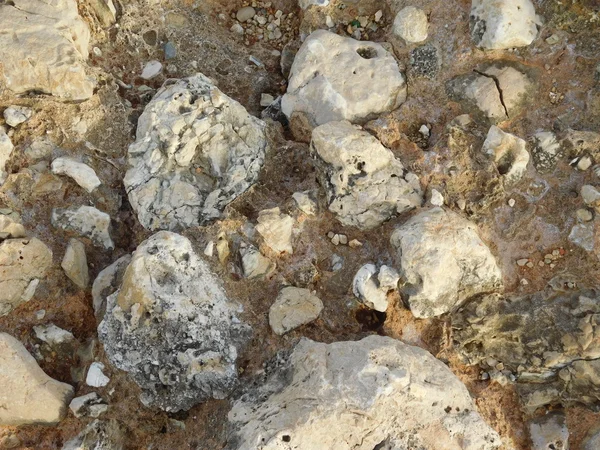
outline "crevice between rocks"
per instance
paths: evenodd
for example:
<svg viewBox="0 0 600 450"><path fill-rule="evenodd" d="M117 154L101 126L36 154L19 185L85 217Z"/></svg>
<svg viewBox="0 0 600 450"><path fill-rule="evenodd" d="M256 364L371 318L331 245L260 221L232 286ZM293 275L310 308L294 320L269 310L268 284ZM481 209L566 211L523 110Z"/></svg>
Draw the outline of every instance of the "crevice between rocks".
<svg viewBox="0 0 600 450"><path fill-rule="evenodd" d="M503 92L500 86L500 82L496 76L487 74L478 70L474 69L474 72L482 76L489 78L493 80L496 86L497 90L499 94L499 98L505 112L506 117L510 120L510 118L507 107L506 107L503 96Z"/></svg>

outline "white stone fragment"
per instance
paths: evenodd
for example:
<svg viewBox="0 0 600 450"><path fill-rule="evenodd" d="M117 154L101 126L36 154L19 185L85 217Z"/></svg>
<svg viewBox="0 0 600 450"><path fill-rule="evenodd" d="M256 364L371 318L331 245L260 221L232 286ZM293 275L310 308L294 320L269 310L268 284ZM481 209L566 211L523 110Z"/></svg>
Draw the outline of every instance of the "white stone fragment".
<svg viewBox="0 0 600 450"><path fill-rule="evenodd" d="M146 80L149 80L156 77L162 72L163 66L159 61L154 60L149 62L145 65L141 74L141 77Z"/></svg>
<svg viewBox="0 0 600 450"><path fill-rule="evenodd" d="M108 410L108 407L97 393L93 392L88 394L74 398L69 405L70 409L77 418L81 418L89 416L95 418L97 418Z"/></svg>
<svg viewBox="0 0 600 450"><path fill-rule="evenodd" d="M312 6L321 7L329 6L330 0L298 0L298 3L301 9L305 10Z"/></svg>
<svg viewBox="0 0 600 450"><path fill-rule="evenodd" d="M82 236L90 238L95 245L102 246L107 249L114 249L114 244L109 234L110 224L110 216L107 214L93 207L87 206L82 206L78 207L73 207L65 209L53 209L52 214L52 222L53 226L64 230L76 232Z"/></svg>
<svg viewBox="0 0 600 450"><path fill-rule="evenodd" d="M284 287L280 292L275 302L271 307L269 311L269 323L274 332L280 336L300 326L315 320L320 314L323 308L323 302L307 289L294 287Z"/></svg>
<svg viewBox="0 0 600 450"><path fill-rule="evenodd" d="M260 251L253 246L249 245L240 246L240 253L243 271L246 278L253 278L270 275L275 268L275 264L260 253Z"/></svg>
<svg viewBox="0 0 600 450"><path fill-rule="evenodd" d="M5 109L3 113L4 118L7 125L11 127L16 127L21 124L25 122L31 118L33 114L33 110L24 106L20 106L12 105Z"/></svg>
<svg viewBox="0 0 600 450"><path fill-rule="evenodd" d="M281 213L279 207L260 211L257 220L256 230L263 238L267 246L277 253L281 253L285 252L293 254L292 241L292 236L294 223L294 219L289 215Z"/></svg>
<svg viewBox="0 0 600 450"><path fill-rule="evenodd" d="M51 346L59 345L71 342L75 340L74 335L70 332L59 327L53 324L46 325L34 326L33 329L37 338Z"/></svg>
<svg viewBox="0 0 600 450"><path fill-rule="evenodd" d="M3 127L0 127L0 186L6 179L7 175L6 169L6 165L11 156L14 147L9 137L6 133Z"/></svg>
<svg viewBox="0 0 600 450"><path fill-rule="evenodd" d="M102 184L95 172L92 168L85 164L68 157L59 157L53 161L51 166L53 174L60 175L66 175L73 179L75 182L89 193L93 192L97 188Z"/></svg>
<svg viewBox="0 0 600 450"><path fill-rule="evenodd" d="M417 43L426 40L428 35L428 21L426 13L422 9L412 6L407 6L397 13L393 25L393 33L404 40L409 43Z"/></svg>
<svg viewBox="0 0 600 450"><path fill-rule="evenodd" d="M105 368L104 364L99 362L93 362L89 367L86 379L86 385L93 387L104 387L110 382L110 378L106 376L103 372Z"/></svg>
<svg viewBox="0 0 600 450"><path fill-rule="evenodd" d="M387 293L391 290L395 289L399 279L399 275L394 269L387 266L383 266L378 270L374 264L364 264L357 272L353 280L352 286L354 295L362 301L366 306L377 311L385 312L388 306Z"/></svg>
<svg viewBox="0 0 600 450"><path fill-rule="evenodd" d="M431 194L430 203L434 206L443 206L444 204L444 198L442 194L436 189L432 189Z"/></svg>

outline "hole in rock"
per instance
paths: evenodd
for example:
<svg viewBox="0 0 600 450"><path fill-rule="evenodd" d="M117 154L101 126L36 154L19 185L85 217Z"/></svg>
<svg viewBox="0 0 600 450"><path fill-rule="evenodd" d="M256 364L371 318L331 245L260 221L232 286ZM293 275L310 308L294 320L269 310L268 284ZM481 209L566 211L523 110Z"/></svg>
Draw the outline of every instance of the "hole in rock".
<svg viewBox="0 0 600 450"><path fill-rule="evenodd" d="M367 59L372 59L376 57L377 57L377 50L371 47L362 47L358 49L357 48L357 52L362 58Z"/></svg>

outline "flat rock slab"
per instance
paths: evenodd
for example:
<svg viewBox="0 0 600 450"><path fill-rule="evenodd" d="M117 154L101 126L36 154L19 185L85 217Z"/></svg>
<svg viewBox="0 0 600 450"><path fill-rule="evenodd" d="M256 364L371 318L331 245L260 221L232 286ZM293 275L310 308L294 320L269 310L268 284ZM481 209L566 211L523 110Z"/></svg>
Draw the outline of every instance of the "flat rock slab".
<svg viewBox="0 0 600 450"><path fill-rule="evenodd" d="M282 289L279 294L275 302L271 307L269 311L269 323L274 332L280 336L300 326L313 321L319 316L323 308L323 304L321 300L307 289L288 286Z"/></svg>

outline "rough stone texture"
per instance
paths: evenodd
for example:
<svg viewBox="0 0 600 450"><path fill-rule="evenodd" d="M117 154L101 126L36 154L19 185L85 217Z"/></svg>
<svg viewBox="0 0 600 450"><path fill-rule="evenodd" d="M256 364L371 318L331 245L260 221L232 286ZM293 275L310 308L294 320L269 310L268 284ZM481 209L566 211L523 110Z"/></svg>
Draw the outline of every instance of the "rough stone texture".
<svg viewBox="0 0 600 450"><path fill-rule="evenodd" d="M392 268L384 265L379 269L373 264L364 264L357 272L353 280L352 286L354 295L362 301L368 307L384 313L388 308L387 293L396 288L399 280L399 274Z"/></svg>
<svg viewBox="0 0 600 450"><path fill-rule="evenodd" d="M99 322L103 319L106 309L106 298L118 289L122 282L122 278L125 271L131 260L131 255L124 255L113 263L101 271L96 278L92 286L92 294L94 311L97 321Z"/></svg>
<svg viewBox="0 0 600 450"><path fill-rule="evenodd" d="M88 394L74 398L69 404L69 408L77 418L80 418L88 416L97 418L108 410L108 406L97 393L93 392Z"/></svg>
<svg viewBox="0 0 600 450"><path fill-rule="evenodd" d="M5 215L0 215L0 239L15 238L24 238L26 235L26 231L22 224L18 223L9 216Z"/></svg>
<svg viewBox="0 0 600 450"><path fill-rule="evenodd" d="M531 389L540 391L548 385L556 388L556 395L538 400L538 406L546 403L577 402L592 404L600 401L600 360L600 310L599 296L595 290L564 290L564 282L555 282L556 291L544 291L521 297L507 298L497 294L486 295L471 302L453 316L454 340L468 363L475 364L491 360L502 364L505 370L515 375L519 383L531 383Z"/></svg>
<svg viewBox="0 0 600 450"><path fill-rule="evenodd" d="M409 43L417 43L426 40L428 35L428 22L426 13L422 9L412 6L407 6L397 13L393 25L393 33L404 40Z"/></svg>
<svg viewBox="0 0 600 450"><path fill-rule="evenodd" d="M260 211L257 220L256 230L263 238L267 246L271 248L274 252L281 253L285 252L289 254L293 254L292 241L292 236L294 223L294 219L289 215L281 213L279 207Z"/></svg>
<svg viewBox="0 0 600 450"><path fill-rule="evenodd" d="M78 15L76 0L56 0L52 1L32 0L15 0L0 4L0 53L4 74L4 82L9 89L17 94L38 91L72 101L85 100L92 96L94 84L92 80L86 76L84 61L88 58L90 34L87 24Z"/></svg>
<svg viewBox="0 0 600 450"><path fill-rule="evenodd" d="M0 316L4 316L14 309L32 298L40 281L45 275L52 262L52 252L45 244L36 238L29 239L10 239L3 241L0 245Z"/></svg>
<svg viewBox="0 0 600 450"><path fill-rule="evenodd" d="M66 442L61 450L123 450L125 447L125 435L117 420L112 419L107 421L96 420L88 425L81 433L74 438Z"/></svg>
<svg viewBox="0 0 600 450"><path fill-rule="evenodd" d="M251 245L242 245L239 250L242 266L245 278L255 278L265 276L267 276L275 270L276 265L267 258L261 254L257 248Z"/></svg>
<svg viewBox="0 0 600 450"><path fill-rule="evenodd" d="M89 238L94 245L103 247L106 249L114 249L114 244L110 236L110 216L107 214L93 207L87 206L81 206L79 207L61 208L53 209L51 218L53 226L62 230L75 232L81 236Z"/></svg>
<svg viewBox="0 0 600 450"><path fill-rule="evenodd" d="M306 39L297 54L291 69L287 91L282 100L282 111L291 120L294 113L305 113L312 127L334 121L346 120L356 122L374 115L395 109L405 101L407 89L404 76L400 71L394 57L379 44L340 36L324 30L316 30Z"/></svg>
<svg viewBox="0 0 600 450"><path fill-rule="evenodd" d="M530 425L530 432L532 443L532 450L569 450L569 434L564 413L558 411L549 413L547 415L539 417L533 420Z"/></svg>
<svg viewBox="0 0 600 450"><path fill-rule="evenodd" d="M314 320L319 316L323 308L323 303L317 296L312 294L310 290L302 288L288 286L282 289L279 294L274 304L270 307L269 314L269 323L274 332L279 335L282 335Z"/></svg>
<svg viewBox="0 0 600 450"><path fill-rule="evenodd" d="M86 253L84 244L75 239L70 239L69 243L62 261L61 266L70 280L76 285L82 289L85 289L89 283L89 276Z"/></svg>
<svg viewBox="0 0 600 450"><path fill-rule="evenodd" d="M22 123L26 122L28 120L32 117L33 113L32 109L22 106L12 105L5 109L3 113L4 118L7 125L11 127L16 127Z"/></svg>
<svg viewBox="0 0 600 450"><path fill-rule="evenodd" d="M54 160L51 167L54 174L59 175L66 175L72 178L75 182L89 193L93 192L97 188L102 184L100 180L93 169L87 165L67 157L61 157Z"/></svg>
<svg viewBox="0 0 600 450"><path fill-rule="evenodd" d="M593 157L596 161L600 161L600 133L589 131L583 131L568 129L560 143L569 158L573 158L584 154L588 154Z"/></svg>
<svg viewBox="0 0 600 450"><path fill-rule="evenodd" d="M531 0L473 0L470 15L470 22L471 36L474 43L479 47L487 49L503 49L528 46L536 37L539 20L536 16L534 5Z"/></svg>
<svg viewBox="0 0 600 450"><path fill-rule="evenodd" d="M547 173L551 171L555 168L558 161L563 155L563 152L561 146L553 132L537 132L534 137L534 145L532 149L532 153L534 166L539 173Z"/></svg>
<svg viewBox="0 0 600 450"><path fill-rule="evenodd" d="M142 389L141 400L146 406L156 406L171 412L186 410L198 403L210 398L225 398L237 382L236 360L239 348L246 338L249 329L236 318L236 306L228 300L219 280L210 271L207 264L195 253L189 240L172 232L159 232L139 245L124 273L120 289L108 296L105 316L97 331L109 359L114 366L127 372Z"/></svg>
<svg viewBox="0 0 600 450"><path fill-rule="evenodd" d="M74 335L70 332L59 327L53 324L43 325L33 327L34 332L37 338L51 346L66 344L74 341L75 339Z"/></svg>
<svg viewBox="0 0 600 450"><path fill-rule="evenodd" d="M469 298L477 294L493 291L502 288L502 275L494 257L487 246L481 239L476 225L451 211L437 207L420 212L395 230L391 237L391 243L396 251L396 262L401 278L399 285L399 290L408 303L413 314L419 318L433 317L453 311Z"/></svg>
<svg viewBox="0 0 600 450"><path fill-rule="evenodd" d="M264 122L249 115L243 106L225 95L201 73L191 77L165 84L146 107L138 122L136 142L129 147L128 157L130 167L125 176L124 183L132 206L142 226L151 230L163 229L176 230L203 224L220 216L225 206L249 188L256 180L264 161L267 144Z"/></svg>
<svg viewBox="0 0 600 450"><path fill-rule="evenodd" d="M596 450L600 448L600 429L596 428L591 430L584 440L581 445L581 450Z"/></svg>
<svg viewBox="0 0 600 450"><path fill-rule="evenodd" d="M484 153L493 156L498 172L504 177L506 184L512 184L520 180L526 172L530 157L525 140L504 131L494 125L490 127L483 148Z"/></svg>
<svg viewBox="0 0 600 450"><path fill-rule="evenodd" d="M405 169L400 161L374 137L367 132L347 122L330 122L317 128L312 132L311 151L317 160L317 167L322 186L326 189L329 208L342 224L366 230L377 227L396 214L421 205L422 201L422 193L418 177Z"/></svg>
<svg viewBox="0 0 600 450"><path fill-rule="evenodd" d="M18 340L5 333L0 333L0 384L2 388L0 392L0 426L9 425L14 426L30 424L56 424L65 417L67 405L73 394L73 389L70 385L56 381L44 373L35 360Z"/></svg>
<svg viewBox="0 0 600 450"><path fill-rule="evenodd" d="M481 419L466 388L446 366L424 350L387 337L371 336L360 341L325 344L302 338L289 357L267 376L263 384L249 391L235 402L228 416L232 430L227 449L238 450L353 448L357 450L390 449L439 450L450 448L465 450L489 450L498 448L501 444L499 436Z"/></svg>
<svg viewBox="0 0 600 450"><path fill-rule="evenodd" d="M0 126L0 184L4 183L8 174L7 173L5 168L6 164L10 158L14 147L9 137L6 133L3 127Z"/></svg>

